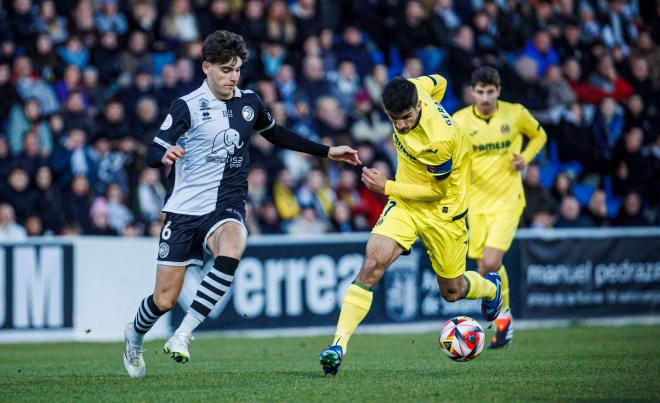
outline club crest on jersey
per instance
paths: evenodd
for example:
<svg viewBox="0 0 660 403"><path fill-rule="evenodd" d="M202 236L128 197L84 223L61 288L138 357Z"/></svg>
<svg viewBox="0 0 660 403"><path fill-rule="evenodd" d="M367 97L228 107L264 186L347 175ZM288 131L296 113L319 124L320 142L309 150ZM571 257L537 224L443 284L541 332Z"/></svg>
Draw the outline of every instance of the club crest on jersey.
<svg viewBox="0 0 660 403"><path fill-rule="evenodd" d="M201 98L199 101L199 105L200 111L202 111L210 109L209 106L209 101L205 98Z"/></svg>
<svg viewBox="0 0 660 403"><path fill-rule="evenodd" d="M159 245L159 254L158 254L160 258L164 258L168 256L169 252L169 246L167 243L163 242L162 241Z"/></svg>
<svg viewBox="0 0 660 403"><path fill-rule="evenodd" d="M502 124L500 128L501 133L505 135L509 134L510 130L510 126L507 124Z"/></svg>
<svg viewBox="0 0 660 403"><path fill-rule="evenodd" d="M160 130L167 130L172 126L173 120L171 114L168 114L164 120L160 127Z"/></svg>
<svg viewBox="0 0 660 403"><path fill-rule="evenodd" d="M248 122L253 120L254 116L254 110L249 106L244 106L242 110L242 115L245 120L248 121Z"/></svg>

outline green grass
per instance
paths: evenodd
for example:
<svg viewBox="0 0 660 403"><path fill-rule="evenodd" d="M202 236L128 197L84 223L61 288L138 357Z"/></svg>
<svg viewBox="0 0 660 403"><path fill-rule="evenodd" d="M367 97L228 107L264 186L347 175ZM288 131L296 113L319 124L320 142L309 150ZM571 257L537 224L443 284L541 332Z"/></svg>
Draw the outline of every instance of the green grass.
<svg viewBox="0 0 660 403"><path fill-rule="evenodd" d="M357 335L353 337L346 360L337 377L324 377L317 359L318 354L328 341L328 337L282 338L272 339L202 338L191 342L192 361L184 365L176 364L159 351L163 342L146 343L147 379L130 379L125 374L122 361L123 343L0 345L0 402L32 401L210 401L245 401L264 400L287 401L412 401L442 401L619 400L660 400L660 326L642 327L594 328L575 327L560 329L517 331L514 345L503 351L486 350L472 363L455 363L444 357L438 348L435 334L395 335Z"/></svg>

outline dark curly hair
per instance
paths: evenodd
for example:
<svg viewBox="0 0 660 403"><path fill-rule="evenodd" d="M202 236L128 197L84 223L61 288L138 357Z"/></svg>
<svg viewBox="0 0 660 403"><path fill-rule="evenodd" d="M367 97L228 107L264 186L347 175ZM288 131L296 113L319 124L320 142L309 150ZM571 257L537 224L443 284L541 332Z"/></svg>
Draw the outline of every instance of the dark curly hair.
<svg viewBox="0 0 660 403"><path fill-rule="evenodd" d="M416 105L418 101L418 96L416 88L414 84L408 80L402 77L395 77L387 83L383 90L381 97L385 110L392 113L399 114Z"/></svg>
<svg viewBox="0 0 660 403"><path fill-rule="evenodd" d="M225 30L219 30L207 36L203 43L202 54L202 61L206 61L215 64L222 64L230 62L240 57L244 65L248 59L248 52L246 43L242 36Z"/></svg>

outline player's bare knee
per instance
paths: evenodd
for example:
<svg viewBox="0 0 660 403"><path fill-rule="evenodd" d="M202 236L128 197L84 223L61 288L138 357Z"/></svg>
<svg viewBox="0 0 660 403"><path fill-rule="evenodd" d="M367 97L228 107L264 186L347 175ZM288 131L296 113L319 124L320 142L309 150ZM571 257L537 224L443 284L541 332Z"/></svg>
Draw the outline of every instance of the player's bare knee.
<svg viewBox="0 0 660 403"><path fill-rule="evenodd" d="M154 302L158 308L160 310L164 312L168 311L172 309L176 303L178 296L173 295L172 293L164 292L160 292L156 291L153 296Z"/></svg>
<svg viewBox="0 0 660 403"><path fill-rule="evenodd" d="M382 277L384 273L385 268L383 263L375 256L366 256L363 263L360 273L358 274L357 281L367 286L372 287L376 285Z"/></svg>

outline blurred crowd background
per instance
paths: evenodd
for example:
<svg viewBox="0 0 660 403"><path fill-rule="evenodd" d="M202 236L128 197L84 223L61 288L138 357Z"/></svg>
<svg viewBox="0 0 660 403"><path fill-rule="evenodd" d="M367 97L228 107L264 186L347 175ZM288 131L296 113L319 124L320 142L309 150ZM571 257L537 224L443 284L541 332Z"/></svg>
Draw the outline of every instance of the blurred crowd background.
<svg viewBox="0 0 660 403"><path fill-rule="evenodd" d="M196 89L204 78L200 66L201 44L206 35L220 28L243 34L250 47L250 59L243 69L240 87L256 90L279 122L306 137L329 144L349 144L357 147L364 164L394 173L397 159L391 144L391 125L380 108L379 93L390 77L440 73L450 80L443 104L450 113L470 103L469 78L473 69L486 64L498 68L503 78L502 100L523 103L545 127L550 139L545 149L523 175L528 204L521 223L523 227L591 227L659 225L660 185L660 1L582 0L527 1L509 0L441 0L413 1L379 0L42 0L0 0L0 241L47 234L158 236L167 170L144 167L143 155L174 99ZM247 225L251 234L347 232L369 230L377 219L386 200L363 187L356 169L276 148L257 134L252 142Z"/></svg>

